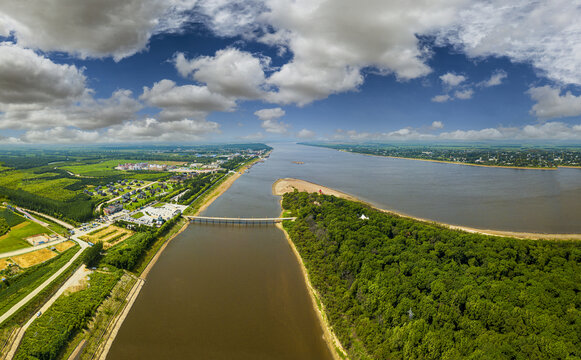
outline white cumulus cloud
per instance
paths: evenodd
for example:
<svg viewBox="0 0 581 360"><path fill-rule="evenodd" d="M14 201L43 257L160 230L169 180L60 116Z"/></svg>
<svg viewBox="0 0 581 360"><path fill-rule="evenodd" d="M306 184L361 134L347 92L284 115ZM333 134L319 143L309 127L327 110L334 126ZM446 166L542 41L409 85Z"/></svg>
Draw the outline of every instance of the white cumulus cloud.
<svg viewBox="0 0 581 360"><path fill-rule="evenodd" d="M431 100L432 102L436 102L441 103L446 102L453 99L447 94L440 94L442 95L437 95L432 98Z"/></svg>
<svg viewBox="0 0 581 360"><path fill-rule="evenodd" d="M0 110L4 112L0 114L0 129L45 129L53 127L67 127L72 126L87 130L103 128L108 126L115 125L134 118L136 112L143 108L142 104L132 97L132 92L128 90L117 90L110 98L96 99L87 93L77 101L73 102L50 104L41 103L0 105Z"/></svg>
<svg viewBox="0 0 581 360"><path fill-rule="evenodd" d="M444 128L444 126L443 122L439 121L433 121L430 127L430 129L435 130Z"/></svg>
<svg viewBox="0 0 581 360"><path fill-rule="evenodd" d="M306 139L314 138L316 135L316 133L314 131L306 129L302 129L295 135L299 138Z"/></svg>
<svg viewBox="0 0 581 360"><path fill-rule="evenodd" d="M19 45L46 51L62 51L82 57L100 57L113 56L117 61L145 49L150 38L156 33L178 31L190 18L186 11L192 9L197 0L88 0L78 1L56 0L30 0L24 2L7 0L0 5L0 34L6 36L12 31Z"/></svg>
<svg viewBox="0 0 581 360"><path fill-rule="evenodd" d="M483 87L491 87L501 85L504 79L508 76L506 72L503 70L495 70L489 79L480 83L479 85Z"/></svg>
<svg viewBox="0 0 581 360"><path fill-rule="evenodd" d="M277 134L286 134L290 125L287 124L281 121L277 121L277 119L285 115L285 111L280 108L272 108L268 109L263 109L259 110L254 113L261 121L262 119L261 127L267 132Z"/></svg>
<svg viewBox="0 0 581 360"><path fill-rule="evenodd" d="M268 68L270 63L270 59L266 57L258 57L254 56L250 53L233 48L227 48L216 52L215 56L205 56L196 58L188 61L183 53L177 53L175 59L175 64L178 71L183 77L190 77L200 82L205 83L210 91L229 97L243 98L248 99L255 99L263 96L263 88L266 80L264 70Z"/></svg>
<svg viewBox="0 0 581 360"><path fill-rule="evenodd" d="M440 76L440 78L444 85L451 87L455 87L466 81L467 79L465 76L461 75L457 75L450 72Z"/></svg>
<svg viewBox="0 0 581 360"><path fill-rule="evenodd" d="M461 90L455 91L454 95L456 99L466 100L472 98L474 91L471 89L464 89L466 90Z"/></svg>
<svg viewBox="0 0 581 360"><path fill-rule="evenodd" d="M224 96L220 94L211 92L206 86L189 85L177 86L175 82L170 80L165 79L156 83L150 88L144 87L143 93L139 98L148 104L162 109L160 115L160 119L170 121L181 120L187 118L202 118L212 111L232 111L236 105L235 100Z"/></svg>
<svg viewBox="0 0 581 360"><path fill-rule="evenodd" d="M81 96L85 91L85 77L82 70L72 65L57 64L45 57L37 54L33 51L9 42L1 42L0 47L0 103L8 104L53 103L73 100Z"/></svg>
<svg viewBox="0 0 581 360"><path fill-rule="evenodd" d="M471 57L480 58L491 56L505 56L516 62L531 63L551 80L566 84L581 84L581 73L579 69L581 62L581 24L578 20L581 16L581 8L578 1L562 0L541 1L517 0L508 2L504 0L475 1L470 6L459 11L453 24L441 28L438 36L440 44L451 44Z"/></svg>
<svg viewBox="0 0 581 360"><path fill-rule="evenodd" d="M538 102L531 108L531 114L541 119L547 119L563 117L571 117L581 115L581 96L575 96L569 91L562 95L561 93L561 89L549 86L544 86L540 87L534 87L529 89L528 92L532 99Z"/></svg>

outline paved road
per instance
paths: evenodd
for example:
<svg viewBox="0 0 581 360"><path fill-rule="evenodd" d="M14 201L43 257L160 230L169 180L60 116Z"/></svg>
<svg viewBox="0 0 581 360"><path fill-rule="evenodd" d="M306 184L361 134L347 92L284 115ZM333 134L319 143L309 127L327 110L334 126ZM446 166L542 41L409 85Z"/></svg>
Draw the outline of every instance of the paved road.
<svg viewBox="0 0 581 360"><path fill-rule="evenodd" d="M57 240L38 245L16 250L10 252L0 253L0 258L4 258L19 255L30 252L38 250L43 248L50 247L62 242L67 241L67 239L65 238L60 238Z"/></svg>
<svg viewBox="0 0 581 360"><path fill-rule="evenodd" d="M40 310L40 314L44 314L48 309L62 294L66 289L78 283L87 273L84 265L82 265L48 301L44 304ZM31 317L23 327L19 329L15 339L11 346L10 350L6 357L7 360L11 360L14 356L19 345L25 333L29 326L33 323L35 319L39 317L36 313L35 315Z"/></svg>
<svg viewBox="0 0 581 360"><path fill-rule="evenodd" d="M121 195L117 197L109 200L105 202L101 203L96 207L95 212L98 213L103 205L117 200L121 198L123 196ZM138 188L134 189L135 190L143 189L147 187L155 184L159 182L157 181L155 181Z"/></svg>
<svg viewBox="0 0 581 360"><path fill-rule="evenodd" d="M38 287L27 295L10 309L6 312L0 316L0 324L2 323L14 314L54 281L57 278L67 269L73 264L73 263L89 245L85 242L77 238L78 239L72 238L80 244L80 248L74 256L62 267L58 270L49 278Z"/></svg>
<svg viewBox="0 0 581 360"><path fill-rule="evenodd" d="M66 228L67 229L72 229L75 227L61 220L55 218L51 216L41 213L31 210L19 208L20 207L15 208L21 211L24 211L41 216L46 218Z"/></svg>

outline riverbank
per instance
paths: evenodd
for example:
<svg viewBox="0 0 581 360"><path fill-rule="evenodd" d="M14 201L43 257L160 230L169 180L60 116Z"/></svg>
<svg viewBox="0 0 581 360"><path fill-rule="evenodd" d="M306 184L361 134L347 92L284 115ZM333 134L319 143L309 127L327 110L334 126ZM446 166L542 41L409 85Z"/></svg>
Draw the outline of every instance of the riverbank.
<svg viewBox="0 0 581 360"><path fill-rule="evenodd" d="M352 201L360 202L380 211L393 214L404 217L425 222L433 223L447 228L486 235L511 237L523 239L530 239L537 240L541 239L554 240L581 240L581 234L552 234L521 232L516 232L499 230L479 229L463 226L453 225L422 218L412 216L399 212L390 210L382 209L374 205L359 199L351 195L328 187L303 180L291 178L284 178L276 181L272 186L273 194L281 196L285 193L297 189L298 191L317 192L321 191L323 194L332 195Z"/></svg>
<svg viewBox="0 0 581 360"><path fill-rule="evenodd" d="M400 157L384 155L380 155L361 153L338 149L338 151L368 156L387 158L408 160L412 160L430 162L439 163L460 165L480 167L493 168L515 169L524 170L558 170L558 168L581 168L581 167L571 166L544 167L537 167L515 166L489 165L468 163L451 161L441 160L426 159L406 157Z"/></svg>
<svg viewBox="0 0 581 360"><path fill-rule="evenodd" d="M283 232L287 241L293 252L300 266L303 276L304 281L309 293L315 313L316 313L324 333L324 338L332 355L334 360L340 360L349 359L347 353L334 332L327 317L324 305L320 300L320 296L316 290L312 285L306 268L300 255L289 235L284 228L281 223L277 223L275 226Z"/></svg>
<svg viewBox="0 0 581 360"><path fill-rule="evenodd" d="M103 339L105 345L101 353L98 358L104 360L113 344L114 340L131 308L143 287L146 279L149 273L171 241L188 228L190 222L186 221L175 225L180 229L172 233L174 229L170 230L170 236L163 243L140 274L139 279L127 296L125 307L116 318L112 319L114 325ZM207 194L203 196L197 204L192 204L193 211L191 215L198 215L202 212L219 197L226 192L243 173L261 159L257 158L241 167L234 172L229 174L223 179Z"/></svg>

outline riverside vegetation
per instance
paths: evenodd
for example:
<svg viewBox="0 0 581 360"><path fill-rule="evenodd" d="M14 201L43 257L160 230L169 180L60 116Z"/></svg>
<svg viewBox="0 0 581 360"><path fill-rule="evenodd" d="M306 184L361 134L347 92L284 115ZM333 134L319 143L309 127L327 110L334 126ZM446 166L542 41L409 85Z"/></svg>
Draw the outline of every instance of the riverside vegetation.
<svg viewBox="0 0 581 360"><path fill-rule="evenodd" d="M304 261L313 285L320 295L332 327L352 359L581 359L581 244L571 241L548 241L495 237L459 231L375 210L366 205L329 196L296 192L284 194L282 206L298 218L294 222L286 221L284 225ZM360 219L362 214L369 219Z"/></svg>
<svg viewBox="0 0 581 360"><path fill-rule="evenodd" d="M304 143L304 145L316 146L363 154L424 160L450 162L464 164L507 167L542 168L571 167L581 167L581 148L577 146L554 146L550 145L530 147L519 145L465 145L461 144L447 145L385 144L375 143L357 144Z"/></svg>
<svg viewBox="0 0 581 360"><path fill-rule="evenodd" d="M116 226L131 228L135 234L109 248L103 253L103 243L98 243L86 250L84 254L55 281L0 327L1 340L6 343L11 332L29 319L40 305L44 303L77 268L83 262L89 267L94 268L87 287L73 293L63 295L40 317L34 321L24 335L15 357L19 359L52 359L65 358L70 341L86 336L92 340L88 347L94 350L100 340L91 334L84 335L82 330L86 328L98 309L119 281L124 271L130 271L139 274L160 246L186 222L179 214L157 228L117 221ZM37 189L47 189L51 187L39 185L45 180L51 184L52 177L57 175L72 181L77 192L88 184L98 184L118 177L123 178L150 174L122 172L114 177L88 178L74 176L61 169L52 169L48 179L44 177L50 166L61 166L65 160L58 156L32 155L28 159L13 154L0 158L4 163L0 170L17 180L11 182L3 178L4 184L11 188L0 186L0 198L3 194L13 203L36 210L46 212L61 219L81 221L87 217L94 217L93 208L98 203L87 198L84 205L75 205L77 196L87 197L83 192L67 199L48 199L48 195ZM77 245L55 258L16 274L4 272L8 277L0 286L0 310L7 309L31 291L68 261L79 250ZM182 193L179 203L199 207L205 192L225 179L227 170L234 170L247 163L256 161L256 157L230 156L230 160L223 163L224 170L214 174L201 175L182 181L179 188L157 200L163 201ZM181 151L179 158L193 158L213 161L219 156L214 151L247 151L270 149L263 144L239 145L196 147L200 154L192 153L192 149ZM10 225L23 220L0 208L0 215ZM171 157L176 156L169 148L165 154L150 154L148 159L163 156ZM55 194L66 189L57 187L52 190ZM114 314L106 313L104 318L110 319ZM37 182L38 187L30 187L30 182ZM168 177L167 173L161 172L157 176ZM115 302L122 305L124 297ZM14 167L20 161L20 170ZM47 164L48 160L59 163ZM123 159L129 156L125 151ZM48 207L49 202L56 208ZM97 167L103 162L95 162ZM127 295L123 291L118 296ZM87 163L93 160L83 159ZM84 207L85 214L79 206ZM111 154L105 154L105 159Z"/></svg>

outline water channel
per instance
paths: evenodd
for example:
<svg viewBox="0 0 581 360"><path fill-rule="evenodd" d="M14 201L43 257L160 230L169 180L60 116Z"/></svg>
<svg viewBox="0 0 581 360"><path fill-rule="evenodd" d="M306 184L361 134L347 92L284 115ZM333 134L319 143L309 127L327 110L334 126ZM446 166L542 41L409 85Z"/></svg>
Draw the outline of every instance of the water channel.
<svg viewBox="0 0 581 360"><path fill-rule="evenodd" d="M119 332L107 359L331 359L330 354L322 337L322 332L302 278L300 268L282 233L273 226L192 225L171 242L149 275L146 283ZM279 198L271 195L272 182L281 177L294 177L322 184L354 195L381 207L428 219L479 228L552 233L581 233L581 169L565 169L546 171L488 168L374 157L290 144L276 145L270 159L256 165L210 206L204 214L210 216L251 217L271 217L280 214Z"/></svg>

